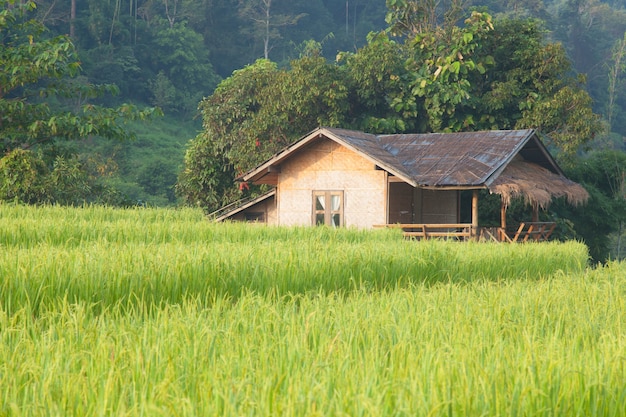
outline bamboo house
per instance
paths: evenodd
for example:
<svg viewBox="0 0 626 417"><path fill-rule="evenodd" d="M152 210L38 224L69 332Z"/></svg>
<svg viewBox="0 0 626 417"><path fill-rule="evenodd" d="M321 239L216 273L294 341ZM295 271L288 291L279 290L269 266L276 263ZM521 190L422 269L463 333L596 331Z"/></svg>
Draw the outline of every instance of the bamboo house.
<svg viewBox="0 0 626 417"><path fill-rule="evenodd" d="M403 134L379 135L344 129L322 127L313 131L240 177L241 181L272 186L271 191L263 195L225 207L213 215L217 221L231 220L252 221L277 225L327 225L335 227L401 227L407 236L420 237L486 238L500 241L548 239L555 224L538 222L538 210L546 209L554 198L563 197L574 206L586 201L589 195L582 186L567 179L534 130L505 130L453 133ZM485 228L478 224L479 192L482 188L501 196L500 228ZM507 231L506 212L511 200L522 197L532 209L528 222L523 222L516 231ZM461 223L461 200L464 195L471 195L471 222Z"/></svg>

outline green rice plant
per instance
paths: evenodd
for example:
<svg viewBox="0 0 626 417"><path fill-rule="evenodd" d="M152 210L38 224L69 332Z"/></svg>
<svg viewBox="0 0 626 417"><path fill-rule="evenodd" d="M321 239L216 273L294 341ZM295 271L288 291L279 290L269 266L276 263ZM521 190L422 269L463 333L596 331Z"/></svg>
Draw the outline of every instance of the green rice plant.
<svg viewBox="0 0 626 417"><path fill-rule="evenodd" d="M246 292L237 297L216 297L209 309L200 296L186 297L180 304L167 304L146 316L144 301L135 302L132 310L113 305L97 313L86 303L64 301L34 317L26 307L11 315L0 309L0 414L37 416L148 415L249 415L268 416L272 415L465 416L623 416L626 412L623 326L626 321L623 297L626 291L626 265L616 263L597 269L536 279L486 280L463 282L413 283L387 292L360 289L341 295L334 292L280 295Z"/></svg>
<svg viewBox="0 0 626 417"><path fill-rule="evenodd" d="M394 231L335 230L324 228L276 228L245 224L211 224L196 210L23 207L2 205L0 217L0 415L25 416L255 415L482 416L621 416L626 414L626 390L624 380L626 264L617 262L593 269L587 268L587 249L578 242L515 245L404 240Z"/></svg>
<svg viewBox="0 0 626 417"><path fill-rule="evenodd" d="M394 230L373 231L302 227L284 228L245 224L216 224L208 222L198 210L139 209L121 210L99 207L72 208L50 207L35 208L4 205L0 207L0 273L4 278L0 287L0 299L9 313L28 305L36 315L43 308L53 309L64 300L73 303L84 302L98 309L121 305L131 308L135 302L143 302L150 312L166 304L179 303L190 296L199 296L206 300L224 296L237 298L247 292L282 295L315 292L348 292L356 290L391 290L418 283L431 285L442 282L470 282L481 280L537 279L558 273L578 272L586 268L587 254L585 246L577 242L513 245L470 242L406 241Z"/></svg>

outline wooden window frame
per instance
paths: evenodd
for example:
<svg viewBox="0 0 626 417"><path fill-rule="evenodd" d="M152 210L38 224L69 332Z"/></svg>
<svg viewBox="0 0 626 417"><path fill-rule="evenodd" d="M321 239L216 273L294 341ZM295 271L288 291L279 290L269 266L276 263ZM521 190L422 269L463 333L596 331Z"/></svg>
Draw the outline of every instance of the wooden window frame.
<svg viewBox="0 0 626 417"><path fill-rule="evenodd" d="M344 227L344 207L345 201L344 196L344 192L340 190L314 190L312 193L312 224L316 226L322 224L317 222L317 215L324 213L324 224L331 227ZM326 203L323 210L316 209L317 197L323 195ZM340 202L338 210L332 210L332 196L339 196ZM333 215L339 215L339 224L336 226L332 226L332 219Z"/></svg>

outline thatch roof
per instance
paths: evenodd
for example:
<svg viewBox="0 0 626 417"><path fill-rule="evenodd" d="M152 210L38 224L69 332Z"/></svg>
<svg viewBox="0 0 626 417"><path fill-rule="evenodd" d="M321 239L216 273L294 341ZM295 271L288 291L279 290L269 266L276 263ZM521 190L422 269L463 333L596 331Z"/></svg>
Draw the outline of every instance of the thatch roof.
<svg viewBox="0 0 626 417"><path fill-rule="evenodd" d="M521 197L529 204L545 209L549 206L553 198L565 197L570 204L578 205L587 201L589 194L581 185L572 181L561 175L556 174L538 165L520 159L516 159L510 162L500 176L491 183L488 188L493 193L500 194L505 205L508 206L513 198Z"/></svg>

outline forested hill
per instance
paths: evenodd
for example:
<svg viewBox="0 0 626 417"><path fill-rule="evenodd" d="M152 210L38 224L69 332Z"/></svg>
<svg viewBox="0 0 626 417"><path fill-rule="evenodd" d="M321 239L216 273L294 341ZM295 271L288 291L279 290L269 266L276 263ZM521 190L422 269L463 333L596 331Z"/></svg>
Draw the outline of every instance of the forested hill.
<svg viewBox="0 0 626 417"><path fill-rule="evenodd" d="M200 99L210 94L221 78L227 77L234 71L264 56L283 66L298 57L305 41L312 40L322 43L324 55L333 60L338 51L353 51L364 44L367 33L385 28L386 0L68 0L38 0L38 18L56 34L70 34L80 52L84 75L93 83L115 83L120 88L121 98L159 105L168 113L187 117L194 112ZM623 0L473 0L463 4L466 10L477 9L487 11L494 16L531 17L543 20L550 39L564 43L577 72L587 75L588 90L595 100L595 111L605 115L610 97L609 72L614 65L617 42L623 39L626 28L626 13ZM612 123L615 131L626 135L626 118L621 117L621 111L614 111ZM625 106L626 97L615 97L620 110ZM441 2L448 7L456 1ZM387 0L397 4L403 0Z"/></svg>
<svg viewBox="0 0 626 417"><path fill-rule="evenodd" d="M333 61L340 51L354 51L365 44L367 33L388 27L385 19L389 4L405 4L406 0L48 0L38 0L34 16L49 29L51 35L68 34L76 45L82 69L81 77L76 78L76 83L116 84L120 95L104 97L102 105L112 105L127 102L160 107L166 116L150 124L137 126L139 140L130 144L88 142L86 152L98 152L98 158L108 161L117 171L108 181L133 201L141 200L159 205L176 203L173 187L183 163L184 145L202 128L196 109L201 99L211 95L217 85L235 71L265 56L282 68L300 56L310 40L320 43L325 58ZM623 149L623 138L626 134L626 95L623 90L626 19L623 0L477 0L473 3L449 0L440 3L446 7L463 7L467 16L471 10L486 11L495 17L532 17L542 21L549 40L563 43L576 71L586 75L586 87L594 101L594 111L603 116L613 133L603 137L603 146Z"/></svg>
<svg viewBox="0 0 626 417"><path fill-rule="evenodd" d="M332 0L98 0L72 1L38 0L38 17L56 34L70 34L80 52L85 76L94 83L116 83L120 89L122 97L158 105L168 112L186 113L193 112L202 97L210 94L221 78L228 77L232 72L261 57L268 57L275 62L286 64L298 56L302 43L312 39L323 42L325 50L331 58L339 51L352 50L362 45L368 32L385 28L385 2L380 0L352 0L348 2Z"/></svg>

